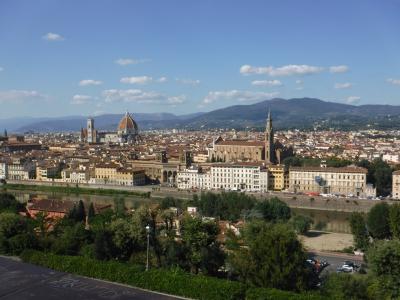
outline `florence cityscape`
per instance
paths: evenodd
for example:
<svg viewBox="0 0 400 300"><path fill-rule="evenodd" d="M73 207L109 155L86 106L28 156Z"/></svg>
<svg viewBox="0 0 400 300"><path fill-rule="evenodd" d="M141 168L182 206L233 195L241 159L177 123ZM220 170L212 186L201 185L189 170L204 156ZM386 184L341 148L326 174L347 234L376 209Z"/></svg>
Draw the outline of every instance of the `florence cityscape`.
<svg viewBox="0 0 400 300"><path fill-rule="evenodd" d="M310 0L292 1L127 1L94 1L6 0L0 3L0 184L0 299L241 299L245 300L290 299L400 299L400 34L400 2L396 0L315 2Z"/></svg>

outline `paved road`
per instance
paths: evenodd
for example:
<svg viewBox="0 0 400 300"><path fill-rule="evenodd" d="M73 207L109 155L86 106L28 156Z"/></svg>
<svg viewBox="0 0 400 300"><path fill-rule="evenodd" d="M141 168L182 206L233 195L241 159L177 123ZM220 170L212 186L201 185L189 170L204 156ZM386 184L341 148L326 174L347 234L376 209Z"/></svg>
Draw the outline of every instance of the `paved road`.
<svg viewBox="0 0 400 300"><path fill-rule="evenodd" d="M360 265L364 262L363 261L362 257L353 257L348 255L332 254L319 253L314 255L315 254L310 253L309 257L314 257L319 260L324 260L328 262L329 266L325 268L324 272L336 272L337 268L343 265L344 261L351 261L359 265Z"/></svg>
<svg viewBox="0 0 400 300"><path fill-rule="evenodd" d="M49 300L47 299L102 300L108 299L117 300L124 300L128 299L143 300L175 300L179 298L149 292L116 284L55 271L45 268L13 260L8 258L0 257L0 299L14 300L36 299Z"/></svg>

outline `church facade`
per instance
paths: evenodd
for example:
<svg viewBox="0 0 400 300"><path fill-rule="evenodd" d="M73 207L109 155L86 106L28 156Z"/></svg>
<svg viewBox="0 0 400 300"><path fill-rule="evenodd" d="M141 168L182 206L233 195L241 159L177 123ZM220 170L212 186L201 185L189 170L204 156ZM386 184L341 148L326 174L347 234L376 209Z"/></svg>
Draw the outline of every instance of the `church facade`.
<svg viewBox="0 0 400 300"><path fill-rule="evenodd" d="M279 141L275 141L274 136L274 131L270 112L268 112L264 136L264 141L227 140L224 140L220 137L213 141L212 147L209 150L209 157L212 162L262 162L267 165L274 164L280 164L282 160L286 157L293 155L293 150L282 145Z"/></svg>

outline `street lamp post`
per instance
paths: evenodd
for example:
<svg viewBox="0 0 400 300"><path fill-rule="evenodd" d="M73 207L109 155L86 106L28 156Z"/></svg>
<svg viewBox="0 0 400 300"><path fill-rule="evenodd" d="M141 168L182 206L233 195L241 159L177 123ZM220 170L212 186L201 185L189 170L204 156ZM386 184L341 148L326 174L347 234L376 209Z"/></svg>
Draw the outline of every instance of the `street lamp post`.
<svg viewBox="0 0 400 300"><path fill-rule="evenodd" d="M146 271L150 270L149 269L149 246L150 230L150 226L148 225L144 228L146 228L147 236L147 252L146 267Z"/></svg>

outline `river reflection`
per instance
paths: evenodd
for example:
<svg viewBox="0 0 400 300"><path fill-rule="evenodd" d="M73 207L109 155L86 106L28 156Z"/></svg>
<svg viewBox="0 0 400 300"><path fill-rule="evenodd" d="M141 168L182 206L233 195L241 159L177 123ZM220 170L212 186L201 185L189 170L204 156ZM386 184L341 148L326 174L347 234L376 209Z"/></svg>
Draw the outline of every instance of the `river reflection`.
<svg viewBox="0 0 400 300"><path fill-rule="evenodd" d="M313 228L318 230L322 230L331 232L346 233L351 233L349 222L349 220L351 213L349 212L336 211L326 210L306 209L302 208L291 208L292 213L295 215L303 215L308 216L314 220Z"/></svg>

